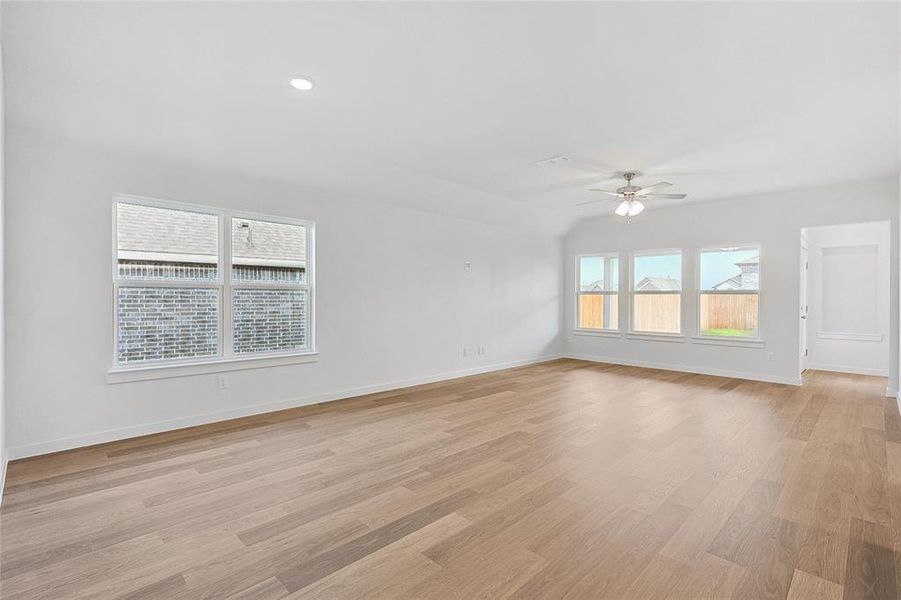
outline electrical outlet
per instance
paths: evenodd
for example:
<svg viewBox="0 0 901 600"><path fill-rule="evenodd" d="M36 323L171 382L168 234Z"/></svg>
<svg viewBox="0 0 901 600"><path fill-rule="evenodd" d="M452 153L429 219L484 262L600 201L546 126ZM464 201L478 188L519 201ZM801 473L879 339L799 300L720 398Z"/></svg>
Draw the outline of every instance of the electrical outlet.
<svg viewBox="0 0 901 600"><path fill-rule="evenodd" d="M463 348L463 357L465 358L470 356L471 352L469 348L465 346Z"/></svg>
<svg viewBox="0 0 901 600"><path fill-rule="evenodd" d="M773 352L769 352L767 355L767 360L770 361L774 361L775 359L775 353Z"/></svg>
<svg viewBox="0 0 901 600"><path fill-rule="evenodd" d="M218 389L222 390L223 389L227 389L229 386L228 380L226 376L222 375L220 375L217 379L217 385Z"/></svg>
<svg viewBox="0 0 901 600"><path fill-rule="evenodd" d="M487 354L486 353L486 347L482 345L479 345L477 349L477 353L479 356Z"/></svg>
<svg viewBox="0 0 901 600"><path fill-rule="evenodd" d="M472 269L472 263L468 261L465 261L463 265L464 271L471 271Z"/></svg>

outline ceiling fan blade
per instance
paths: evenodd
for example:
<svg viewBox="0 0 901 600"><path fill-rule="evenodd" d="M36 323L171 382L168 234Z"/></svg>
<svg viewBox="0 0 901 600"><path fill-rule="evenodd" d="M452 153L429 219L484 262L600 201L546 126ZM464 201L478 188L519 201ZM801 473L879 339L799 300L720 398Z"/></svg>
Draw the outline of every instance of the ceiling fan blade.
<svg viewBox="0 0 901 600"><path fill-rule="evenodd" d="M623 195L617 192L605 190L594 188L590 188L588 191L605 193L606 194L613 196L619 197L623 197Z"/></svg>
<svg viewBox="0 0 901 600"><path fill-rule="evenodd" d="M644 195L654 190L658 190L672 186L672 184L664 181L651 185L645 187L637 191L635 195Z"/></svg>
<svg viewBox="0 0 901 600"><path fill-rule="evenodd" d="M602 202L610 202L611 200L612 199L603 198L599 198L601 199L596 199L588 201L578 203L575 205L580 206L587 205Z"/></svg>
<svg viewBox="0 0 901 600"><path fill-rule="evenodd" d="M640 196L644 199L682 199L688 196L685 194L660 194L652 193L646 195Z"/></svg>

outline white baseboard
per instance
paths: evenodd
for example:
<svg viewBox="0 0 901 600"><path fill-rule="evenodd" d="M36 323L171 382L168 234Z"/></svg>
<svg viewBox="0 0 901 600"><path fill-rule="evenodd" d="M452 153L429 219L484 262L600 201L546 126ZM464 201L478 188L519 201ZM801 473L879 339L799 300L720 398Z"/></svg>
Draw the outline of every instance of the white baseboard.
<svg viewBox="0 0 901 600"><path fill-rule="evenodd" d="M896 400L898 407L900 414L901 412L901 393L897 390L893 390L887 386L885 394L887 398L892 398Z"/></svg>
<svg viewBox="0 0 901 600"><path fill-rule="evenodd" d="M0 448L0 505L2 505L3 493L5 485L6 474L7 470L8 459L7 452L5 448Z"/></svg>
<svg viewBox="0 0 901 600"><path fill-rule="evenodd" d="M810 370L814 370L864 375L873 376L888 377L888 371L884 369L865 368L849 366L818 364L811 363L806 367Z"/></svg>
<svg viewBox="0 0 901 600"><path fill-rule="evenodd" d="M697 374L716 376L791 385L801 385L801 377L783 377L757 373L704 367L696 367L634 360L610 357L565 353L565 357L575 359L595 362L655 369Z"/></svg>
<svg viewBox="0 0 901 600"><path fill-rule="evenodd" d="M559 359L563 354L554 354L540 357L447 372L421 377L354 388L291 399L271 402L175 419L108 430L8 448L8 459L13 460L141 436L238 418L375 393L480 374Z"/></svg>

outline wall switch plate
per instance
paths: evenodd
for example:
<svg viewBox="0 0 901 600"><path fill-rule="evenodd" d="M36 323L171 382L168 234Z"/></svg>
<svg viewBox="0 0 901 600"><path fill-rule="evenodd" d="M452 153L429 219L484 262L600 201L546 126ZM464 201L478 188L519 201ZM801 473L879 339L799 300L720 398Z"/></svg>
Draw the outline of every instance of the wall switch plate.
<svg viewBox="0 0 901 600"><path fill-rule="evenodd" d="M464 346L463 349L463 357L469 357L471 353L470 349L468 347Z"/></svg>
<svg viewBox="0 0 901 600"><path fill-rule="evenodd" d="M482 355L486 354L486 347L482 345L479 345L477 349L477 354L481 356Z"/></svg>
<svg viewBox="0 0 901 600"><path fill-rule="evenodd" d="M775 360L775 356L774 352L771 352L767 353L767 360L769 361L773 361Z"/></svg>
<svg viewBox="0 0 901 600"><path fill-rule="evenodd" d="M218 389L227 389L229 386L227 377L223 375L219 375L217 379L217 385Z"/></svg>

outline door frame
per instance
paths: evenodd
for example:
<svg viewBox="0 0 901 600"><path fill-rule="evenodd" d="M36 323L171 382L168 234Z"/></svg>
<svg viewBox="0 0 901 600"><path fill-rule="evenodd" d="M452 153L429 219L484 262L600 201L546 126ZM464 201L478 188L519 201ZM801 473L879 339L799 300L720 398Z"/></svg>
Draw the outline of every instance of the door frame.
<svg viewBox="0 0 901 600"><path fill-rule="evenodd" d="M808 287L809 279L809 248L806 233L802 228L800 236L799 294L799 373L802 377L808 366L809 347L808 343L809 309L808 297L809 291Z"/></svg>

